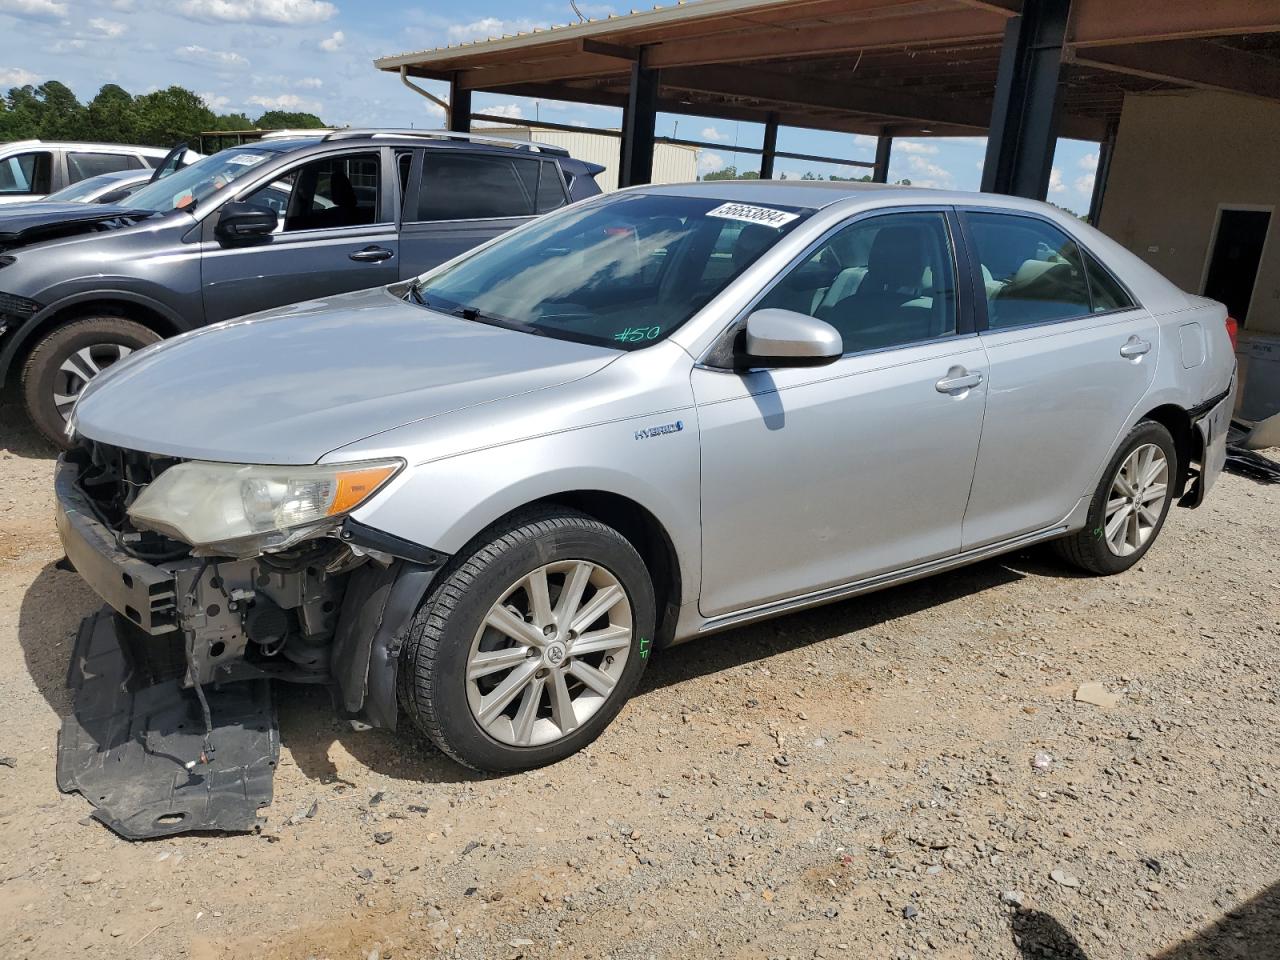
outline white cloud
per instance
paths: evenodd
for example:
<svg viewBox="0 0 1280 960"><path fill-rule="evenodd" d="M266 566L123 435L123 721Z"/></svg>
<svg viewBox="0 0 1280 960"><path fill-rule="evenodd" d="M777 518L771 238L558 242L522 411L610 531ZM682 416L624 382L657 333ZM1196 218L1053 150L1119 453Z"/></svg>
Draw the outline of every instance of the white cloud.
<svg viewBox="0 0 1280 960"><path fill-rule="evenodd" d="M1063 181L1063 175L1061 169L1057 167L1052 167L1048 189L1050 194L1060 194L1066 192L1066 187Z"/></svg>
<svg viewBox="0 0 1280 960"><path fill-rule="evenodd" d="M448 39L452 44L470 40L481 40L530 31L545 24L525 18L514 20L506 20L495 17L487 17L464 24L453 24L447 27Z"/></svg>
<svg viewBox="0 0 1280 960"><path fill-rule="evenodd" d="M210 110L217 111L221 111L230 105L230 97L219 95L211 92L199 93L200 98Z"/></svg>
<svg viewBox="0 0 1280 960"><path fill-rule="evenodd" d="M327 52L336 52L341 49L345 41L345 32L338 30L328 37L321 41L319 45L321 49Z"/></svg>
<svg viewBox="0 0 1280 960"><path fill-rule="evenodd" d="M1074 182L1074 186L1077 192L1083 195L1092 195L1096 177L1096 173L1087 173L1077 178Z"/></svg>
<svg viewBox="0 0 1280 960"><path fill-rule="evenodd" d="M244 23L259 23L293 25L316 23L329 20L337 13L337 7L325 0L186 0L181 6L182 12L199 20Z"/></svg>
<svg viewBox="0 0 1280 960"><path fill-rule="evenodd" d="M273 97L257 95L249 97L247 102L264 108L268 110L281 110L315 112L320 109L320 105L313 101L307 100L295 94L286 93Z"/></svg>
<svg viewBox="0 0 1280 960"><path fill-rule="evenodd" d="M1081 157L1078 164L1081 169L1091 172L1096 171L1099 159L1097 153L1089 153Z"/></svg>
<svg viewBox="0 0 1280 960"><path fill-rule="evenodd" d="M950 188L954 186L954 177L949 170L929 160L924 156L916 154L908 156L908 165L913 185L931 188Z"/></svg>
<svg viewBox="0 0 1280 960"><path fill-rule="evenodd" d="M113 0L110 4L111 8L117 11L124 12L130 12L134 10L136 5L134 0Z"/></svg>
<svg viewBox="0 0 1280 960"><path fill-rule="evenodd" d="M194 63L208 64L217 67L239 67L248 66L248 60L236 52L211 50L199 45L189 45L175 49L174 54L178 59Z"/></svg>
<svg viewBox="0 0 1280 960"><path fill-rule="evenodd" d="M713 151L705 150L699 151L697 162L697 173L701 176L719 171L725 168L726 164L725 158L720 154Z"/></svg>
<svg viewBox="0 0 1280 960"><path fill-rule="evenodd" d="M90 28L104 38L113 39L120 37L127 31L126 25L120 22L108 20L104 18L97 17L89 20L88 24Z"/></svg>
<svg viewBox="0 0 1280 960"><path fill-rule="evenodd" d="M305 77L295 81L295 86L302 89L318 89L323 86L323 82L320 78L314 77Z"/></svg>
<svg viewBox="0 0 1280 960"><path fill-rule="evenodd" d="M714 142L722 142L730 139L728 135L721 133L718 129L713 126L708 126L701 131L701 136L703 140Z"/></svg>
<svg viewBox="0 0 1280 960"><path fill-rule="evenodd" d="M0 13L4 13L20 18L43 19L56 19L66 16L68 12L68 4L59 0L0 0Z"/></svg>
<svg viewBox="0 0 1280 960"><path fill-rule="evenodd" d="M906 154L927 155L938 155L939 149L936 145L922 142L907 140L896 140L893 145L893 149Z"/></svg>
<svg viewBox="0 0 1280 960"><path fill-rule="evenodd" d="M0 89L5 89L35 84L41 79L35 74L18 66L10 68L0 68Z"/></svg>
<svg viewBox="0 0 1280 960"><path fill-rule="evenodd" d="M854 142L855 146L865 148L875 149L878 144L878 138L873 136L861 134L854 134Z"/></svg>
<svg viewBox="0 0 1280 960"><path fill-rule="evenodd" d="M523 118L523 112L520 106L516 104L502 104L484 108L480 112L490 115L510 119L517 120Z"/></svg>

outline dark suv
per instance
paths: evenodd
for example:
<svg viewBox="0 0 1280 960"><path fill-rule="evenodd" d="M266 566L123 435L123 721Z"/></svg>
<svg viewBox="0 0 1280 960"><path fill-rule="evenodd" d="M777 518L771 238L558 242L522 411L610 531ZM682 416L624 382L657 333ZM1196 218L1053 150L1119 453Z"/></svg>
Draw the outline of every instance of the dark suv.
<svg viewBox="0 0 1280 960"><path fill-rule="evenodd" d="M604 168L571 158L562 148L484 136L433 132L344 130L312 138L262 141L222 151L140 189L121 206L67 204L0 223L0 384L20 366L24 404L33 422L55 443L65 444L63 423L81 389L102 369L141 346L206 324L268 308L408 279L540 214L601 192L593 177Z"/></svg>

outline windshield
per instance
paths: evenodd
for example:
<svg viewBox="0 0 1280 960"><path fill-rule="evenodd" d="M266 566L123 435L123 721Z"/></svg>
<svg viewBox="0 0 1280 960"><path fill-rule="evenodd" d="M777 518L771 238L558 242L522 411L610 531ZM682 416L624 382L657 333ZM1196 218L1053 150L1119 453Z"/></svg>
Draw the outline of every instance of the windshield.
<svg viewBox="0 0 1280 960"><path fill-rule="evenodd" d="M129 207L163 213L176 209L192 210L205 200L232 182L249 173L258 165L279 155L276 151L239 147L228 149L204 158L140 189L130 197Z"/></svg>
<svg viewBox="0 0 1280 960"><path fill-rule="evenodd" d="M119 178L109 176L105 177L91 177L68 186L45 197L46 201L76 202L85 201L104 189L109 189L111 185L120 183Z"/></svg>
<svg viewBox="0 0 1280 960"><path fill-rule="evenodd" d="M813 212L799 207L755 206L702 197L625 194L583 207L570 207L500 241L436 275L424 278L413 290L419 301L434 309L539 334L635 350L667 337L696 313L765 252Z"/></svg>

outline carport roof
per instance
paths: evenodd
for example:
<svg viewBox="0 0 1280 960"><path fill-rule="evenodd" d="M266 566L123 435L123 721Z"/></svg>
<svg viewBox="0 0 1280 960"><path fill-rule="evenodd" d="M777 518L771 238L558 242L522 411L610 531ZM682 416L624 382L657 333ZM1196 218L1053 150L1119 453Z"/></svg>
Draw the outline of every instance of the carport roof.
<svg viewBox="0 0 1280 960"><path fill-rule="evenodd" d="M378 69L456 82L460 89L618 106L624 104L634 60L659 71L659 110L763 122L772 113L784 125L888 135L959 135L984 133L988 125L1006 22L1020 10L1020 0L696 0L688 3L383 58L374 62ZM1074 0L1064 69L1062 135L1101 140L1108 124L1118 119L1125 92L1214 87L1280 100L1280 4L1272 0L1161 0Z"/></svg>

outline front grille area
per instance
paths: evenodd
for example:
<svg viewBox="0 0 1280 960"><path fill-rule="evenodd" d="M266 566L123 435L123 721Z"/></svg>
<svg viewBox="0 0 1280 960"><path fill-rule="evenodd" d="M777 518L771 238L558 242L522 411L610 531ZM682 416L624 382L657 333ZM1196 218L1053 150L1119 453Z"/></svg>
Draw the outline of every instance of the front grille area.
<svg viewBox="0 0 1280 960"><path fill-rule="evenodd" d="M117 541L122 548L139 559L154 561L182 556L189 552L189 546L154 532L136 530L129 521L127 510L146 486L179 460L121 448L82 439L66 456L80 468L78 486L89 500L98 519L115 533Z"/></svg>

